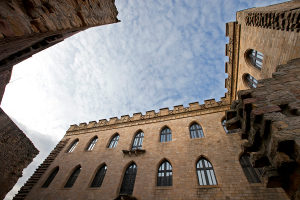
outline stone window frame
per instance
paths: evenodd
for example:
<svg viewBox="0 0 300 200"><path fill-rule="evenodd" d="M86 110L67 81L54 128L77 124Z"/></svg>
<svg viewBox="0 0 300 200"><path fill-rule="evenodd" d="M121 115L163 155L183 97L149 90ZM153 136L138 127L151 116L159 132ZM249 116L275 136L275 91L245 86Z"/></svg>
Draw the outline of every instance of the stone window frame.
<svg viewBox="0 0 300 200"><path fill-rule="evenodd" d="M121 191L124 177L128 168L132 165L135 165L136 166L136 170L135 179L135 181L138 174L137 167L138 169L136 162L133 161L133 160L129 162L123 169L122 175L120 181L118 188L118 194L121 194ZM133 190L132 194L134 192L134 188L135 182L134 180Z"/></svg>
<svg viewBox="0 0 300 200"><path fill-rule="evenodd" d="M116 132L116 133L113 134L110 138L108 143L106 147L108 149L112 149L116 148L119 142L120 138L120 134ZM111 143L112 143L114 138L116 137L119 136L116 144L114 147L110 147Z"/></svg>
<svg viewBox="0 0 300 200"><path fill-rule="evenodd" d="M74 152L75 149L79 142L79 140L77 137L74 141L73 139L73 143L72 141L71 145L69 145L68 149L67 147L66 153L70 153Z"/></svg>
<svg viewBox="0 0 300 200"><path fill-rule="evenodd" d="M194 121L190 123L189 127L189 131L190 137L191 139L204 138L205 136L204 131L202 127L198 122ZM201 137L196 137L192 138L191 130L192 132L191 127L196 124L200 126L200 129L196 129L196 131L199 130L201 130L201 134L200 132L199 135ZM202 137L201 135L202 132Z"/></svg>
<svg viewBox="0 0 300 200"><path fill-rule="evenodd" d="M159 140L160 143L171 142L172 140L172 129L168 126L166 125L164 126L160 129ZM170 134L166 133L168 134L163 134L167 136L167 135L171 135L171 140L167 141L166 140L167 137L165 137L165 141L163 141L161 140L161 136L163 131L167 129L171 130L170 131Z"/></svg>
<svg viewBox="0 0 300 200"><path fill-rule="evenodd" d="M143 142L145 135L145 134L143 130L139 129L139 130L135 132L133 139L131 143L131 148L129 149L133 150L138 149L142 149L142 147L144 140ZM136 138L138 142L139 143L141 143L140 145L138 144L137 146L135 144ZM142 133L142 137L140 137L137 139L137 137L140 133ZM137 147L137 148L133 148L135 147Z"/></svg>
<svg viewBox="0 0 300 200"><path fill-rule="evenodd" d="M57 175L59 171L59 166L57 166L53 168L48 174L47 178L42 185L41 188L48 188L54 179Z"/></svg>
<svg viewBox="0 0 300 200"><path fill-rule="evenodd" d="M173 171L173 167L169 159L165 158L163 158L158 164L156 168L157 168L156 173L156 189L169 189L174 185L173 182L174 173ZM164 164L168 162L171 167L171 169L168 169L168 170L164 168L163 171L164 169L164 171L160 173L164 173L164 178L165 176L165 175L168 171L168 173L172 173L171 185L159 185L158 181L159 181L158 177L160 172L160 167Z"/></svg>
<svg viewBox="0 0 300 200"><path fill-rule="evenodd" d="M198 187L218 187L219 183L218 182L216 173L214 168L212 164L209 159L205 158L207 157L199 156L201 157L197 159L195 168L196 170L196 175L197 179ZM202 178L202 175L204 175L205 182L209 182L210 179L208 177L209 174L210 176L211 177L213 174L214 179L214 181L212 177L211 179L211 182L214 184L200 184L199 174L200 174ZM203 161L205 161L209 164L207 166L204 164L207 164ZM204 181L201 182L204 183ZM201 166L202 163L202 168ZM204 173L199 173L202 172ZM210 163L210 167L209 165Z"/></svg>
<svg viewBox="0 0 300 200"><path fill-rule="evenodd" d="M85 151L90 152L94 149L96 144L98 140L98 136L97 135L93 137L92 137L87 144L86 149L85 147Z"/></svg>
<svg viewBox="0 0 300 200"><path fill-rule="evenodd" d="M247 49L245 52L244 57L247 64L249 66L252 68L253 68L261 72L262 70L263 63L264 57L263 53L260 52L256 50L252 49ZM255 55L252 54L254 53ZM261 67L260 65L261 62Z"/></svg>
<svg viewBox="0 0 300 200"><path fill-rule="evenodd" d="M62 186L62 189L67 190L69 190L73 187L76 182L76 181L82 170L82 168L80 164L78 165L76 165L70 172L64 182ZM75 180L73 180L74 182L71 187L66 187L66 186L68 183L71 177ZM75 176L76 174L76 177L72 177L73 175ZM79 169L79 174L77 170ZM74 173L77 171L77 174Z"/></svg>
<svg viewBox="0 0 300 200"><path fill-rule="evenodd" d="M92 178L89 184L89 188L92 189L97 189L101 188L102 185L106 175L107 171L107 167L106 163L103 163L97 167L93 174ZM99 185L94 185L93 187L93 185L95 182L96 176L100 176L100 180L98 184ZM105 171L103 171L102 169L104 168ZM99 172L99 171L100 171L100 175ZM99 170L102 170L102 171L101 171Z"/></svg>

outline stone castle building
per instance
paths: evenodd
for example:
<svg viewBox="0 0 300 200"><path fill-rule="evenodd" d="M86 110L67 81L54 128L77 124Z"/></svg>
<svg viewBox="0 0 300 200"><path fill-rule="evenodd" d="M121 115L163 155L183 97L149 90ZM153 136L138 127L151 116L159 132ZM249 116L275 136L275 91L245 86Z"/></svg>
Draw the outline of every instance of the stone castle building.
<svg viewBox="0 0 300 200"><path fill-rule="evenodd" d="M118 13L113 0L61 0L57 1L39 0L6 0L0 2L0 104L6 87L10 80L12 71L14 65L30 57L34 54L52 46L77 33L91 27L120 22L117 18ZM0 199L3 199L7 193L11 190L22 174L23 169L28 166L33 159L39 152L32 143L0 107L0 160L1 164L0 169Z"/></svg>
<svg viewBox="0 0 300 200"><path fill-rule="evenodd" d="M225 81L225 87L229 90L218 103L214 99L206 100L202 106L197 102L189 104L189 107L175 106L173 110L164 107L157 112L148 110L145 115L136 112L132 117L125 115L118 119L117 117L76 125L72 125L55 148L13 199L202 199L297 199L297 189L300 179L294 180L292 176L282 173L281 169L296 171L298 156L287 147L292 143L284 143L283 150L286 154L279 153L272 157L263 153L257 154L267 156L260 156L256 164L254 153L262 149L254 141L258 136L258 130L254 125L261 121L259 117L255 118L251 117L247 105L254 110L261 107L253 103L249 98L259 96L255 101L262 101L265 94L269 101L277 106L269 108L265 102L261 103L262 110L255 110L257 116L273 112L286 113L285 108L288 104L277 105L278 101L272 101L272 99L285 99L286 93L291 92L285 83L292 84L292 89L298 89L293 94L293 103L298 102L300 71L300 62L287 62L300 57L300 3L296 1L291 1L266 7L249 9L237 12L236 22L226 23L226 34L229 38L229 42L226 46L226 54L230 59L225 65L225 70L229 77ZM270 87L265 83L262 90L257 80L261 79L266 83L273 78L277 68L287 75L291 75L277 80L277 87ZM274 157L280 158L285 162L276 162L273 171L260 167L273 166L274 162L261 162ZM284 95L275 96L271 94L279 90L283 90ZM298 114L296 111L291 118L295 125ZM249 140L245 147L245 141L241 140L241 137ZM237 91L252 88L245 93ZM284 71L285 67L294 71ZM292 130L299 132L297 126ZM272 171L273 175L265 174ZM294 165L284 165L289 162ZM244 102L247 98L250 103ZM244 117L251 120L245 121ZM250 129L254 131L248 133Z"/></svg>

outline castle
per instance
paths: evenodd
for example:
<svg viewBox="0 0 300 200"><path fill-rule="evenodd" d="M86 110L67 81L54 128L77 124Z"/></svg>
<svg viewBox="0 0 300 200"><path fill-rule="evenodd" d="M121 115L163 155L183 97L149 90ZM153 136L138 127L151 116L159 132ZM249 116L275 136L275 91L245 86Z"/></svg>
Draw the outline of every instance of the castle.
<svg viewBox="0 0 300 200"><path fill-rule="evenodd" d="M225 65L225 70L228 76L224 83L228 91L220 101L208 100L202 106L197 102L189 104L189 107L175 106L173 110L166 108L160 109L159 112L147 111L145 115L136 112L132 117L125 115L119 119L115 117L108 120L93 121L71 126L61 141L21 189L14 199L291 199L297 199L298 180L293 180L294 175L284 174L281 170L297 172L298 155L287 146L294 148L294 138L282 143L274 151L279 153L270 155L268 150L263 149L269 140L263 134L274 121L278 121L277 128L281 130L298 123L298 88L300 64L298 60L288 61L300 57L299 25L300 15L300 2L292 1L266 7L249 9L237 12L236 22L226 23L226 34L229 38L229 42L226 46L226 54L230 59ZM281 113L288 117L286 124L282 123L283 116L277 116ZM282 92L281 96L271 94L277 91ZM260 167L276 166L270 170ZM292 131L298 133L296 124ZM248 144L240 140L248 138ZM275 115L266 119L268 113ZM272 158L276 161L265 162ZM262 143L261 138L266 139Z"/></svg>

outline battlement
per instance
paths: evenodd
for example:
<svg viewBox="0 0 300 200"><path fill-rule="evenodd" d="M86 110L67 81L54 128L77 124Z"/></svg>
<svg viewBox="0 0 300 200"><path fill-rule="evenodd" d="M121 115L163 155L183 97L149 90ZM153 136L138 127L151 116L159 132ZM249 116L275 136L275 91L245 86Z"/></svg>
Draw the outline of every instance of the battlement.
<svg viewBox="0 0 300 200"><path fill-rule="evenodd" d="M205 100L203 105L198 102L189 103L189 107L185 107L181 105L174 106L173 111L168 108L161 108L157 114L154 110L146 111L146 114L144 115L141 113L134 113L132 117L128 115L123 115L120 119L117 117L113 117L108 120L106 119L101 119L98 123L95 121L91 121L87 124L88 123L83 123L71 125L66 134L66 135L81 134L88 132L111 129L115 128L119 128L122 126L130 126L137 125L141 123L151 123L159 121L168 120L186 117L188 116L199 115L217 112L224 111L229 108L231 102L230 102L228 97L226 94L224 98L223 96L220 101L217 102L213 99ZM119 124L121 126L115 126Z"/></svg>

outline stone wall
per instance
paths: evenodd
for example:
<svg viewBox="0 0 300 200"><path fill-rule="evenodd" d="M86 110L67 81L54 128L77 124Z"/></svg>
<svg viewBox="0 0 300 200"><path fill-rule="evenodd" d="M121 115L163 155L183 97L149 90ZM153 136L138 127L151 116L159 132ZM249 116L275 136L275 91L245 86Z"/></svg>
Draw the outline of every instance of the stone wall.
<svg viewBox="0 0 300 200"><path fill-rule="evenodd" d="M242 150L247 153L251 153L250 159L255 167L264 167L263 180L266 187L280 187L284 188L286 192L291 199L300 199L300 106L300 59L295 59L288 62L284 65L279 65L276 72L273 73L272 78L259 80L258 88L238 92L238 99L231 104L231 109L226 111L227 120L226 125L228 129L235 129L240 128L240 133L241 139L246 139L249 141L242 143Z"/></svg>
<svg viewBox="0 0 300 200"><path fill-rule="evenodd" d="M159 118L143 119L136 120L136 124L127 127L123 121L118 128L116 124L106 125L107 129L100 129L96 127L90 129L74 130L69 130L62 140L70 139L66 145L30 191L26 198L27 199L115 199L118 195L126 167L133 162L137 164L137 173L132 196L138 199L224 199L288 199L282 189L269 189L264 187L262 183L249 184L239 162L239 158L241 154L239 134L226 134L221 124L224 115L224 111L229 106L220 106L218 112L209 112L191 111L185 117L176 117L184 114L178 113L167 117L161 116ZM218 185L210 185L200 186L197 179L196 164L200 157L207 158L213 165L217 179ZM158 168L161 162L166 159L171 163L173 170L173 186L161 187L156 186ZM142 147L145 151L129 155L128 152L131 148L135 134L142 130L145 134ZM89 188L97 171L105 162L107 166L107 172L100 188ZM195 121L203 127L204 137L191 139L189 128ZM81 172L72 188L63 188L72 171L79 165L81 166ZM159 142L160 133L166 125L172 132L172 142ZM40 188L56 166L60 169L48 188ZM119 142L115 148L107 148L111 139L117 132L120 136ZM87 146L96 135L99 139L92 151L86 151ZM76 139L80 140L73 152L67 153L71 145Z"/></svg>
<svg viewBox="0 0 300 200"><path fill-rule="evenodd" d="M1 162L0 169L0 199L3 199L7 193L11 190L16 183L21 176L22 178L22 173L23 169L27 167L31 163L33 159L39 152L32 143L26 136L7 115L0 107L0 164Z"/></svg>

